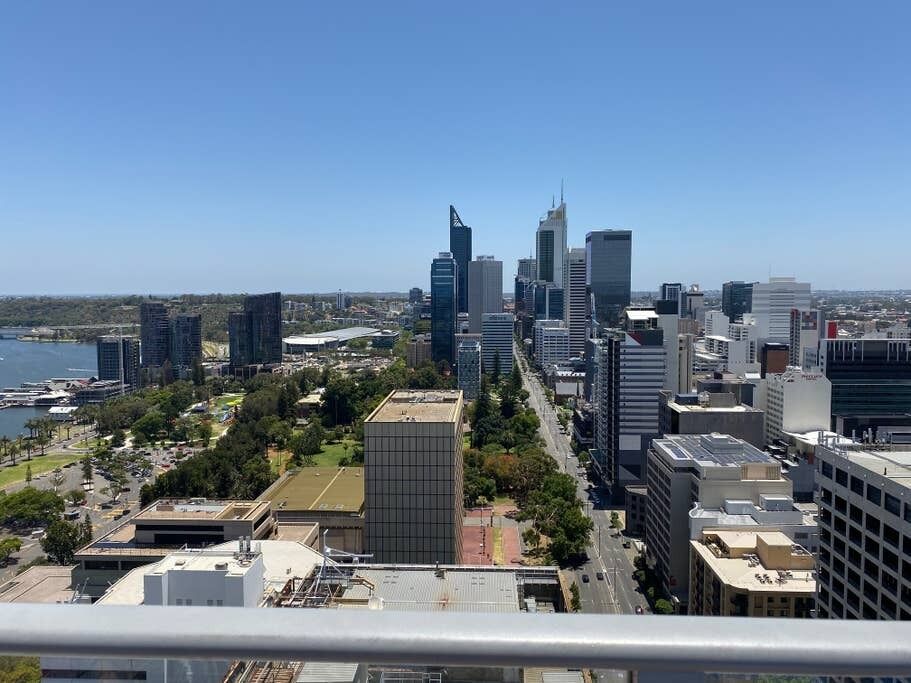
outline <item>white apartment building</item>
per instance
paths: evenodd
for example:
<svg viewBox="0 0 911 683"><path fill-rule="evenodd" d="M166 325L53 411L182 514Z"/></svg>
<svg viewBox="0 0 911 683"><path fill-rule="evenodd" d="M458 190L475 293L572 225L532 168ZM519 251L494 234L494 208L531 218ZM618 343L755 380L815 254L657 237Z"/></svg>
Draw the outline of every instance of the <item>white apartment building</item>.
<svg viewBox="0 0 911 683"><path fill-rule="evenodd" d="M535 349L536 359L541 368L567 361L570 356L570 331L561 324L560 326L535 325Z"/></svg>
<svg viewBox="0 0 911 683"><path fill-rule="evenodd" d="M823 373L818 371L805 371L798 368L788 368L784 374L768 374L761 386L759 394L759 407L765 411L766 438L767 443L786 438L785 433L802 433L828 429L831 419L831 403L832 385Z"/></svg>
<svg viewBox="0 0 911 683"><path fill-rule="evenodd" d="M797 282L794 277L773 277L766 283L754 283L752 293L752 314L759 329L759 340L790 343L790 322L792 309L809 310L811 303L811 288L810 283Z"/></svg>
<svg viewBox="0 0 911 683"><path fill-rule="evenodd" d="M501 375L511 373L513 368L513 341L515 322L515 316L511 313L487 313L482 316L481 342L482 364L482 371L492 371L495 357L499 357Z"/></svg>

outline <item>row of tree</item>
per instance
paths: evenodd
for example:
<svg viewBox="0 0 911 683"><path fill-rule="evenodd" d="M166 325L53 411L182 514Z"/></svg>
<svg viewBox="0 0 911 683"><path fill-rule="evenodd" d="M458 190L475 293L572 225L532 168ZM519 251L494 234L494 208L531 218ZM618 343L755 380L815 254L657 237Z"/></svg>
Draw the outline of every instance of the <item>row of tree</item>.
<svg viewBox="0 0 911 683"><path fill-rule="evenodd" d="M15 465L18 457L25 453L27 460L31 460L32 452L37 449L43 456L47 446L52 443L56 432L57 424L54 420L48 417L32 418L24 422L24 427L30 431L28 437L21 435L12 440L6 435L0 437L0 463L6 460Z"/></svg>

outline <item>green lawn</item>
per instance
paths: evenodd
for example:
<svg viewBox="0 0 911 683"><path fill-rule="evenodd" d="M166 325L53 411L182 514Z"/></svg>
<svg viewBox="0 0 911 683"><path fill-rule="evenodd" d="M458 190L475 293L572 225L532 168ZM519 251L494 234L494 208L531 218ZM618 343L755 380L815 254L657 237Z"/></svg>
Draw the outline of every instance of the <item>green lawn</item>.
<svg viewBox="0 0 911 683"><path fill-rule="evenodd" d="M225 407L238 405L242 402L244 397L243 394L225 394L214 399L213 402L212 412L221 412Z"/></svg>
<svg viewBox="0 0 911 683"><path fill-rule="evenodd" d="M349 445L349 449L347 454L350 458L354 451L354 447L359 444L355 440L346 439L338 443L324 443L322 447L322 452L313 457L316 466L331 467L338 466L340 459L346 456L344 448L345 443Z"/></svg>
<svg viewBox="0 0 911 683"><path fill-rule="evenodd" d="M80 460L82 455L74 453L50 453L44 456L33 455L30 463L24 458L18 460L15 466L9 467L5 465L0 468L0 488L5 488L11 484L25 481L26 469L30 464L33 478L37 478L41 474L51 471L57 467L61 467L66 464Z"/></svg>
<svg viewBox="0 0 911 683"><path fill-rule="evenodd" d="M84 449L93 449L98 445L98 440L94 438L88 439L81 440L73 444L71 448Z"/></svg>

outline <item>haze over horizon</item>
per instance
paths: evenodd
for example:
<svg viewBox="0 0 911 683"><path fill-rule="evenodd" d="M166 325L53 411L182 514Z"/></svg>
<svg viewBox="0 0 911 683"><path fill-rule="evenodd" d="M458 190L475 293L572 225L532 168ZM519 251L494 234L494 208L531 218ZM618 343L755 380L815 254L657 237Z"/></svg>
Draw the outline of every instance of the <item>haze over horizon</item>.
<svg viewBox="0 0 911 683"><path fill-rule="evenodd" d="M587 230L612 227L633 229L633 290L654 290L661 281L696 282L713 291L726 279L764 280L771 275L793 275L819 289L897 289L907 286L911 173L911 43L907 39L911 5L893 1L864 6L843 2L623 6L616 4L566 8L536 2L496 7L473 2L457 8L411 3L341 7L279 3L256 9L234 2L211 7L164 3L140 7L102 1L85 6L10 5L0 26L0 150L0 233L3 237L4 295L48 293L399 291L428 286L431 259L448 248L448 204L474 229L474 255L491 254L504 261L504 286L508 291L517 258L533 253L535 228L565 181L570 246L583 246Z"/></svg>

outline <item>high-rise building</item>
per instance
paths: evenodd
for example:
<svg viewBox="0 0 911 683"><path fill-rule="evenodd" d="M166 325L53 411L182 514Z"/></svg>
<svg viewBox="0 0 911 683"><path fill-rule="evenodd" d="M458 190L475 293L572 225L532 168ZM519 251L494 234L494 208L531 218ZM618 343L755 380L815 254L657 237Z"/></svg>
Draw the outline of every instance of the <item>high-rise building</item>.
<svg viewBox="0 0 911 683"><path fill-rule="evenodd" d="M492 256L479 256L468 264L468 299L469 333L480 333L483 313L501 313L503 309L503 290L502 261L498 261Z"/></svg>
<svg viewBox="0 0 911 683"><path fill-rule="evenodd" d="M563 320L565 309L565 291L562 286L538 281L533 284L534 310L534 315L535 319L556 319Z"/></svg>
<svg viewBox="0 0 911 683"><path fill-rule="evenodd" d="M170 319L170 350L169 354L175 376L182 379L189 379L194 364L202 361L202 345L201 316L197 314L178 314Z"/></svg>
<svg viewBox="0 0 911 683"><path fill-rule="evenodd" d="M463 393L466 400L476 400L480 392L481 380L481 344L476 341L464 341L459 344L458 351L458 387Z"/></svg>
<svg viewBox="0 0 911 683"><path fill-rule="evenodd" d="M621 313L630 303L631 291L631 251L632 233L628 230L600 230L589 232L586 236L586 277L589 295L595 311L589 311L590 316L602 326L615 326L619 320Z"/></svg>
<svg viewBox="0 0 911 683"><path fill-rule="evenodd" d="M817 617L821 619L854 619L911 620L911 480L911 446L864 447L830 444L816 445L815 454L819 512L819 531Z"/></svg>
<svg viewBox="0 0 911 683"><path fill-rule="evenodd" d="M678 390L682 393L689 393L693 388L694 347L695 339L692 334L678 334L678 347L677 351L678 359Z"/></svg>
<svg viewBox="0 0 911 683"><path fill-rule="evenodd" d="M789 350L787 343L770 342L766 342L761 345L759 354L760 372L760 377L764 378L771 373L781 373L785 372L788 366Z"/></svg>
<svg viewBox="0 0 911 683"><path fill-rule="evenodd" d="M704 320L705 314L704 292L700 290L699 284L691 284L687 291L683 292L681 295L680 316L700 321Z"/></svg>
<svg viewBox="0 0 911 683"><path fill-rule="evenodd" d="M451 366L455 364L455 339L458 310L459 267L451 253L442 252L433 260L431 268L431 339L432 359L435 364L445 361Z"/></svg>
<svg viewBox="0 0 911 683"><path fill-rule="evenodd" d="M348 309L352 306L353 300L350 295L339 290L336 294L336 300L335 305L336 309L340 311Z"/></svg>
<svg viewBox="0 0 911 683"><path fill-rule="evenodd" d="M562 287L564 262L567 246L567 229L566 206L561 200L560 206L548 210L546 216L539 221L536 237L536 249L537 279L547 283L553 283Z"/></svg>
<svg viewBox="0 0 911 683"><path fill-rule="evenodd" d="M139 388L140 350L140 340L134 336L105 335L98 337L96 344L98 379L122 382L125 389L134 390Z"/></svg>
<svg viewBox="0 0 911 683"><path fill-rule="evenodd" d="M569 330L565 328L563 321L545 321L536 321L534 328L534 350L537 363L542 368L567 361L570 357L569 348Z"/></svg>
<svg viewBox="0 0 911 683"><path fill-rule="evenodd" d="M754 283L752 289L752 314L756 321L761 340L790 343L790 318L792 309L809 310L811 303L811 290L810 283L797 282L794 277L773 277L766 283Z"/></svg>
<svg viewBox="0 0 911 683"><path fill-rule="evenodd" d="M410 289L409 294L409 303L414 304L420 304L423 300L423 291L420 287L415 287Z"/></svg>
<svg viewBox="0 0 911 683"><path fill-rule="evenodd" d="M674 393L684 391L679 384L679 300L669 299L671 300L659 300L655 302L654 309L657 316L657 327L663 331L663 343L665 350L666 367L665 372L664 388Z"/></svg>
<svg viewBox="0 0 911 683"><path fill-rule="evenodd" d="M743 314L752 312L753 283L749 283L742 281L729 281L722 284L722 312L733 322L742 319Z"/></svg>
<svg viewBox="0 0 911 683"><path fill-rule="evenodd" d="M584 355L586 338L588 333L586 269L585 248L573 248L568 250L564 275L563 291L564 295L564 320L570 335L570 353L572 357L580 357Z"/></svg>
<svg viewBox="0 0 911 683"><path fill-rule="evenodd" d="M686 603L689 583L690 512L697 505L707 508L719 508L728 500L748 501L758 505L762 495L791 497L792 493L791 482L782 477L779 463L766 453L739 439L723 434L675 435L654 439L648 452L647 484L649 493L646 520L646 545L658 576L666 591L682 603Z"/></svg>
<svg viewBox="0 0 911 683"><path fill-rule="evenodd" d="M595 429L596 447L593 457L596 469L605 483L615 491L622 491L627 485L641 483L645 477L645 455L650 441L658 435L658 406L659 392L664 385L666 365L662 331L658 326L658 318L654 310L626 310L622 321L624 330L612 330L595 346L595 375L592 401L595 406Z"/></svg>
<svg viewBox="0 0 911 683"><path fill-rule="evenodd" d="M161 368L169 357L169 323L167 306L162 302L152 301L145 301L140 303L141 368Z"/></svg>
<svg viewBox="0 0 911 683"><path fill-rule="evenodd" d="M419 334L411 338L408 342L406 348L406 365L411 368L416 368L425 362L432 360L431 347L431 343L429 335Z"/></svg>
<svg viewBox="0 0 911 683"><path fill-rule="evenodd" d="M364 421L365 529L366 550L378 563L460 564L463 508L463 396L461 391L412 391L399 390L391 393Z"/></svg>
<svg viewBox="0 0 911 683"><path fill-rule="evenodd" d="M494 367L495 359L499 358L500 372L504 375L512 372L513 366L513 339L515 324L515 315L508 313L495 313L482 315L482 339L481 343L482 363L483 372L490 373Z"/></svg>
<svg viewBox="0 0 911 683"><path fill-rule="evenodd" d="M791 309L790 320L789 365L795 367L800 367L808 370L818 366L819 342L824 322L821 312L817 310L805 310Z"/></svg>
<svg viewBox="0 0 911 683"><path fill-rule="evenodd" d="M832 404L833 428L837 428L838 420L855 416L890 416L911 413L911 340L861 338L857 339L820 339L820 368L832 384Z"/></svg>
<svg viewBox="0 0 911 683"><path fill-rule="evenodd" d="M277 292L245 296L242 311L229 314L229 335L230 363L233 368L255 365L281 363L282 358L281 315L281 294Z"/></svg>
<svg viewBox="0 0 911 683"><path fill-rule="evenodd" d="M450 205L450 247L449 252L457 264L457 298L456 302L457 312L468 312L468 265L472 259L472 228L463 224L454 206Z"/></svg>
<svg viewBox="0 0 911 683"><path fill-rule="evenodd" d="M659 295L657 299L667 301L677 301L677 314L680 315L680 307L681 297L684 291L682 283L662 283L659 289Z"/></svg>
<svg viewBox="0 0 911 683"><path fill-rule="evenodd" d="M821 371L805 371L795 367L790 367L783 373L767 374L764 382L761 387L759 403L766 415L765 436L768 443L785 438L786 433L804 433L829 429L831 420L831 404L832 384Z"/></svg>
<svg viewBox="0 0 911 683"><path fill-rule="evenodd" d="M523 258L518 259L517 270L517 277L526 279L532 281L537 279L537 261L533 258Z"/></svg>

